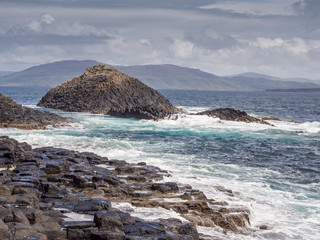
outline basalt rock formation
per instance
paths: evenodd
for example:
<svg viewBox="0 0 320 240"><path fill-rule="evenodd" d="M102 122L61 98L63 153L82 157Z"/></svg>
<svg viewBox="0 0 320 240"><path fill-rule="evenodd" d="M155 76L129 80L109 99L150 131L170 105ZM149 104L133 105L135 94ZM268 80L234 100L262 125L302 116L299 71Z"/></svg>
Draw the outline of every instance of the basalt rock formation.
<svg viewBox="0 0 320 240"><path fill-rule="evenodd" d="M218 228L225 232L242 232L248 230L249 224L249 210L244 208L232 207L226 203L207 198L203 192L194 189L189 185L163 181L163 176L168 176L168 172L142 162L135 164L130 164L120 160L111 160L92 153L71 151L66 149L48 147L33 149L27 144L2 136L0 142L0 240L23 239L39 239L43 240L58 239L62 240L91 239L126 239L130 240L143 239L175 239L188 240L209 239L197 231L195 225ZM145 220L132 215L141 208L162 208L179 213L186 221L173 218L165 219L158 216L153 220ZM223 191L231 198L236 193L217 186L217 191ZM125 208L121 207L125 202ZM74 219L75 216L82 219Z"/></svg>
<svg viewBox="0 0 320 240"><path fill-rule="evenodd" d="M262 119L256 118L249 115L244 111L242 111L230 108L219 108L217 109L204 111L202 112L196 113L196 115L205 115L218 118L222 120L233 121L238 121L250 123L258 123L262 124L271 125L271 124L267 122Z"/></svg>
<svg viewBox="0 0 320 240"><path fill-rule="evenodd" d="M180 112L180 110L172 105L168 100L155 90L149 87L138 80L118 71L114 68L103 65L96 66L87 68L83 74L50 90L41 100L38 104L38 106L62 110L65 111L96 113L128 118L147 119L159 119L171 114Z"/></svg>
<svg viewBox="0 0 320 240"><path fill-rule="evenodd" d="M66 123L71 122L71 119L47 112L33 109L26 107L16 103L9 97L3 96L5 95L0 94L0 128L9 128L32 129L45 129L49 125L54 126L68 124Z"/></svg>

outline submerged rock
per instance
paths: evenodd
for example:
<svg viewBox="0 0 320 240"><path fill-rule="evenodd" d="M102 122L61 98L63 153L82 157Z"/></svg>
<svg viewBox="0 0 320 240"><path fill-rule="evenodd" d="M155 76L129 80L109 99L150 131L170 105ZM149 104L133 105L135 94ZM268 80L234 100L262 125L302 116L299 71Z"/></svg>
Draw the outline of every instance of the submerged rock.
<svg viewBox="0 0 320 240"><path fill-rule="evenodd" d="M261 124L272 125L262 119L256 118L249 115L244 111L242 111L230 108L219 108L217 109L204 111L202 112L196 113L196 115L205 115L218 118L222 120L234 121L238 121L250 123L254 122L255 123L259 123Z"/></svg>
<svg viewBox="0 0 320 240"><path fill-rule="evenodd" d="M163 96L158 92L138 80L118 71L114 68L103 65L96 66L87 68L83 74L50 90L39 102L38 106L68 111L79 112L87 112L99 114L103 114L126 118L149 119L159 119L171 114L180 112L180 110L174 106Z"/></svg>
<svg viewBox="0 0 320 240"><path fill-rule="evenodd" d="M68 124L66 123L71 122L71 119L57 115L56 114L29 108L16 103L9 97L3 96L5 95L0 94L0 128L10 128L33 129L45 129L49 125L54 126Z"/></svg>

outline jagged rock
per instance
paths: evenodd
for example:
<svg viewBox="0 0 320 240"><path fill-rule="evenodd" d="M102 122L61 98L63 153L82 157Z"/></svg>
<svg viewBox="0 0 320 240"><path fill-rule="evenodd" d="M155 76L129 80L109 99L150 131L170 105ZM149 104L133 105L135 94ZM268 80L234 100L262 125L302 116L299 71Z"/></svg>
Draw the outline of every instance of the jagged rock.
<svg viewBox="0 0 320 240"><path fill-rule="evenodd" d="M88 213L93 213L97 211L103 210L107 210L111 208L111 203L110 201L106 199L96 198L90 198L90 199L83 201L81 201L73 207L75 212Z"/></svg>
<svg viewBox="0 0 320 240"><path fill-rule="evenodd" d="M66 232L61 231L61 227L57 222L53 221L51 221L45 222L47 221L43 222L36 223L32 225L34 229L41 233L45 234L47 236L48 240L52 240L62 238L65 236L66 236Z"/></svg>
<svg viewBox="0 0 320 240"><path fill-rule="evenodd" d="M123 224L122 224L120 216L115 212L113 211L98 211L94 216L94 221L99 229L100 230L104 231L117 232L123 232Z"/></svg>
<svg viewBox="0 0 320 240"><path fill-rule="evenodd" d="M12 211L13 215L13 221L16 222L22 223L25 224L30 224L30 223L27 217L26 217L21 209L15 209Z"/></svg>
<svg viewBox="0 0 320 240"><path fill-rule="evenodd" d="M223 203L207 198L203 192L194 189L189 185L184 185L173 182L154 182L162 180L168 173L156 167L142 163L135 164L113 159L104 158L88 153L81 153L69 150L50 147L46 148L32 149L29 145L21 143L7 137L0 137L0 157L2 164L7 163L9 167L2 171L0 178L1 188L4 195L0 197L0 239L26 239L54 239L58 240L75 239L167 239L187 240L200 239L195 226L220 227L226 232L245 233L250 227L249 209L229 207L227 203ZM190 222L183 222L177 219L166 219L147 221L129 215L135 209L131 206L152 208L159 207L176 212ZM66 214L86 217L83 221L77 222L66 218ZM130 205L120 209L111 208L111 202L124 203ZM233 191L220 187L216 187L217 191L225 192L231 199L234 195Z"/></svg>
<svg viewBox="0 0 320 240"><path fill-rule="evenodd" d="M244 111L242 111L230 108L219 108L217 109L204 111L202 112L196 113L196 115L205 115L218 118L222 120L234 121L238 121L250 123L252 122L264 124L268 125L272 125L262 119L260 119L250 116Z"/></svg>
<svg viewBox="0 0 320 240"><path fill-rule="evenodd" d="M100 232L96 232L92 233L91 238L93 240L106 240L110 239L115 240L125 240L126 238L126 236L124 232L120 232L102 231L98 231Z"/></svg>
<svg viewBox="0 0 320 240"><path fill-rule="evenodd" d="M181 110L175 107L165 98L155 90L149 87L138 80L118 71L114 68L103 65L96 66L87 68L83 74L52 89L39 101L38 106L74 112L86 112L104 114L118 117L144 119L157 119L162 118L168 115L180 112Z"/></svg>
<svg viewBox="0 0 320 240"><path fill-rule="evenodd" d="M7 225L0 219L0 239L5 240L9 240L10 238L10 231Z"/></svg>
<svg viewBox="0 0 320 240"><path fill-rule="evenodd" d="M49 240L45 234L39 232L29 224L17 223L13 223L9 225L9 227L14 233L14 237L13 239L21 240L28 239Z"/></svg>
<svg viewBox="0 0 320 240"><path fill-rule="evenodd" d="M0 128L10 128L33 129L45 129L49 125L56 126L60 125L64 125L71 122L71 119L57 115L53 113L32 109L21 105L16 103L9 97L3 96L5 95L0 94Z"/></svg>

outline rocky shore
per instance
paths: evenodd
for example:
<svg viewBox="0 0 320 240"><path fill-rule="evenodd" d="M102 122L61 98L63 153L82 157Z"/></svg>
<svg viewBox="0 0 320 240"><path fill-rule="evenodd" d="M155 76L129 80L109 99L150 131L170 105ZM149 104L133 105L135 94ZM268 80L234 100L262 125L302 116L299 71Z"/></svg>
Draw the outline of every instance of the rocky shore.
<svg viewBox="0 0 320 240"><path fill-rule="evenodd" d="M0 141L0 239L6 240L21 239L37 239L41 240L50 239L61 240L70 239L74 240L79 239L178 239L213 239L198 232L196 226L204 226L217 228L226 233L230 231L240 233L250 231L249 210L244 208L237 208L229 206L226 202L220 202L207 198L203 192L194 189L189 185L185 185L174 182L166 182L162 179L170 174L156 167L150 166L143 162L136 164L130 164L120 160L113 160L86 152L77 152L64 149L48 147L35 149L25 143L20 143L13 139L3 136ZM161 208L173 211L181 215L185 221L174 218L165 219L160 216L158 220L149 221L132 216L139 207L150 208ZM129 204L127 210L120 210L114 207L124 203ZM221 187L220 189L232 197L234 193Z"/></svg>
<svg viewBox="0 0 320 240"><path fill-rule="evenodd" d="M57 126L66 124L72 121L70 118L63 117L52 113L33 109L26 107L16 103L9 97L3 96L5 95L0 94L0 128L9 128L32 129L44 129L49 125L53 126Z"/></svg>
<svg viewBox="0 0 320 240"><path fill-rule="evenodd" d="M118 117L144 119L159 119L174 113L179 113L181 110L172 105L165 97L155 90L149 87L137 79L120 72L114 68L103 65L96 66L87 68L83 74L52 89L39 101L38 106L66 111L79 112L87 112L99 114L104 114Z"/></svg>

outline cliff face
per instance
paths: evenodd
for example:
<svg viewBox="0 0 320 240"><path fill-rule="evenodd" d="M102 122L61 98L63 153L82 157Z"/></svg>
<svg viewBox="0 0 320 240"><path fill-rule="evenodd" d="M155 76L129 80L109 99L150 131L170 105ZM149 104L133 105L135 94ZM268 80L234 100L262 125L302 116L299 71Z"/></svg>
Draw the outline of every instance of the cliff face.
<svg viewBox="0 0 320 240"><path fill-rule="evenodd" d="M0 94L0 128L9 128L32 129L43 129L47 127L45 126L51 125L53 126L66 124L72 120L67 118L51 113L28 108L16 103L9 97L3 96L5 95Z"/></svg>
<svg viewBox="0 0 320 240"><path fill-rule="evenodd" d="M93 67L87 68L83 74L50 90L41 100L38 104L38 106L68 111L79 112L86 112L97 113L121 117L143 119L155 119L162 118L170 114L179 112L180 110L172 105L168 100L155 90L149 87L138 80L118 71L114 68L103 65L98 65Z"/></svg>

